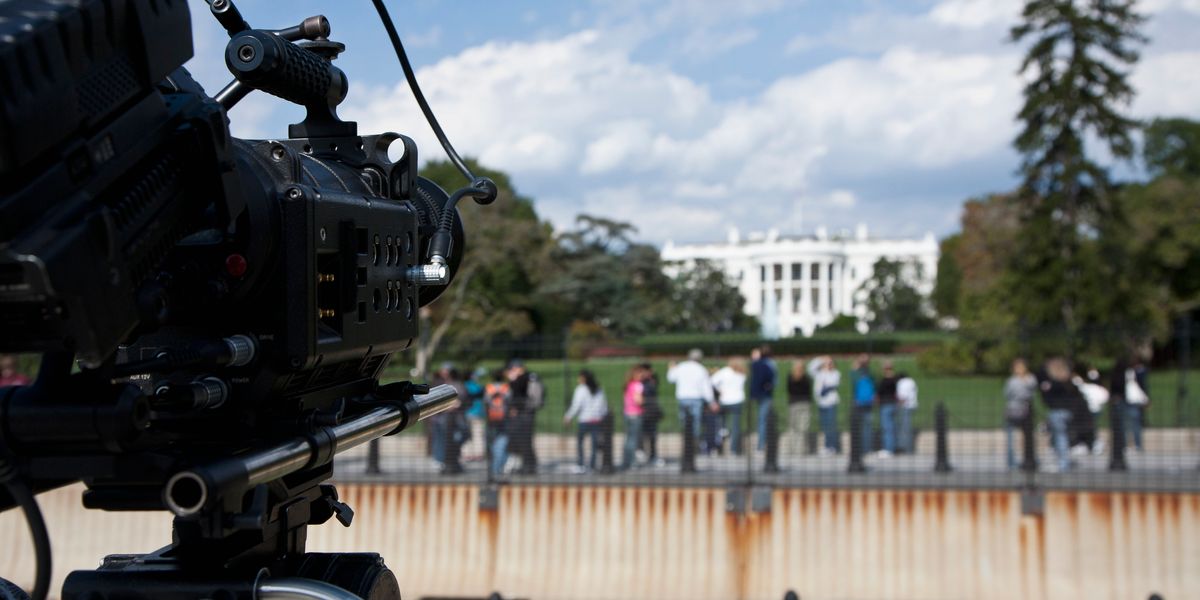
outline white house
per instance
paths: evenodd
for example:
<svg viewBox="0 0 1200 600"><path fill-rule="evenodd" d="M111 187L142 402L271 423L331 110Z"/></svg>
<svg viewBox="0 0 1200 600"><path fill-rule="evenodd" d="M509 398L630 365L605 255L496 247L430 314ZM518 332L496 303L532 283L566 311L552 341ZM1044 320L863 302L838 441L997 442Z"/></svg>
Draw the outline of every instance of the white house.
<svg viewBox="0 0 1200 600"><path fill-rule="evenodd" d="M732 282L736 282L746 301L746 312L775 327L782 335L796 334L811 335L816 328L827 324L840 314L855 315L861 321L866 316L865 295L859 288L871 276L874 263L881 258L903 262L911 266L904 271L909 281L920 293L929 296L934 286L940 245L930 232L920 239L886 239L869 237L866 225L859 225L853 235L848 232L830 236L826 228L820 227L810 236L780 236L776 229L764 234L751 234L744 240L736 229L731 230L725 243L676 244L668 241L662 250L662 258L670 264L688 267L697 260L704 259L722 267ZM774 308L778 313L773 317L763 314L765 308Z"/></svg>

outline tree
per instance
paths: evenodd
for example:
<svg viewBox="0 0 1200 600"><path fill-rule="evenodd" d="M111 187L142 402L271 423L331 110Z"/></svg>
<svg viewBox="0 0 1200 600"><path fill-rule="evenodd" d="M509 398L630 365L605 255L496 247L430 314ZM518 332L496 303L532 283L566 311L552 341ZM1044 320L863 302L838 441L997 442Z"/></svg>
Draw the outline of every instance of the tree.
<svg viewBox="0 0 1200 600"><path fill-rule="evenodd" d="M745 300L736 286L729 281L724 271L707 260L698 260L688 269L681 270L672 281L672 319L670 330L680 332L701 332L712 333L730 331L758 330L758 321L744 312Z"/></svg>
<svg viewBox="0 0 1200 600"><path fill-rule="evenodd" d="M931 327L933 322L926 304L926 300L910 282L922 278L921 264L914 262L909 263L881 258L874 263L872 275L862 284L860 289L866 292L867 322L873 330L887 332L899 330L925 329Z"/></svg>
<svg viewBox="0 0 1200 600"><path fill-rule="evenodd" d="M962 234L954 234L943 239L939 245L939 258L937 266L937 277L931 298L935 311L942 317L957 317L959 313L959 300L963 278L962 271L957 261L956 253L962 238Z"/></svg>
<svg viewBox="0 0 1200 600"><path fill-rule="evenodd" d="M1151 176L1168 175L1189 178L1200 177L1200 122L1179 118L1155 118L1143 131L1143 160Z"/></svg>
<svg viewBox="0 0 1200 600"><path fill-rule="evenodd" d="M1130 159L1134 148L1131 135L1137 123L1118 112L1131 101L1134 93L1122 68L1133 65L1139 57L1133 46L1144 41L1137 29L1145 19L1134 10L1134 0L1030 0L1025 3L1021 23L1010 31L1013 42L1032 41L1019 72L1030 77L1024 89L1025 102L1017 117L1024 124L1013 144L1023 156L1021 171L1023 179L1017 198L1021 211L1021 232L1009 271L1008 296L1017 314L1038 326L1061 325L1067 334L1068 350L1073 350L1079 330L1107 320L1120 305L1100 306L1090 301L1103 298L1114 273L1106 269L1108 249L1099 244L1119 221L1105 168L1087 157L1084 140L1090 136L1100 141L1116 159Z"/></svg>
<svg viewBox="0 0 1200 600"><path fill-rule="evenodd" d="M629 336L664 330L670 317L671 281L665 274L659 253L654 247L631 241L636 229L630 224L588 215L578 215L575 229L559 234L551 256L557 269L544 280L539 293L549 301L565 308L574 320L590 321L617 335Z"/></svg>
<svg viewBox="0 0 1200 600"><path fill-rule="evenodd" d="M449 289L434 302L421 310L422 335L415 351L415 369L422 374L442 343L449 339L460 349L496 337L517 337L532 333L537 329L538 307L531 292L548 266L553 239L551 227L538 218L531 200L519 195L506 174L483 167L468 158L468 164L475 174L492 178L499 188L498 200L489 206L480 206L468 201L458 203L466 234L466 251L458 273ZM426 164L421 174L448 190L458 189L464 183L458 171L448 162L437 161Z"/></svg>

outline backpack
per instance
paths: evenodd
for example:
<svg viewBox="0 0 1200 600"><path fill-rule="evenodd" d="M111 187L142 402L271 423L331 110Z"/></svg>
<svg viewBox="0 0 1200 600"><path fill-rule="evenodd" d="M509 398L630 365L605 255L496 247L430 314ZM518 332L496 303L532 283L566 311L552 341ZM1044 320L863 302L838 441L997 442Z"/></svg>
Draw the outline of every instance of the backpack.
<svg viewBox="0 0 1200 600"><path fill-rule="evenodd" d="M528 382L526 392L526 399L525 406L526 410L532 411L540 409L544 404L545 389L543 384L540 379L535 374L531 373L528 378Z"/></svg>
<svg viewBox="0 0 1200 600"><path fill-rule="evenodd" d="M506 418L508 409L509 393L509 387L507 383L503 382L488 383L485 389L485 400L487 420L494 423L501 422Z"/></svg>

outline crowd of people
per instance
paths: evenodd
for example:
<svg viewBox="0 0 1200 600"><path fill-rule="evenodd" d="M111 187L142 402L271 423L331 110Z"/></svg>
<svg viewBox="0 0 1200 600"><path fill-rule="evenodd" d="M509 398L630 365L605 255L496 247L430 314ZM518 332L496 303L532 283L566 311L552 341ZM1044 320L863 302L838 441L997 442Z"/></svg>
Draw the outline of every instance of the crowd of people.
<svg viewBox="0 0 1200 600"><path fill-rule="evenodd" d="M1097 421L1103 407L1110 402L1115 402L1115 414L1121 417L1125 439L1138 453L1144 449L1142 431L1150 398L1148 369L1138 357L1117 363L1112 369L1106 387L1101 373L1085 364L1073 365L1063 357L1054 357L1047 360L1041 369L1034 373L1023 358L1012 362L1011 373L1004 385L1006 457L1008 467L1015 470L1021 467L1016 446L1017 432L1032 432L1035 418L1034 401L1039 393L1046 412L1045 421L1055 459L1054 467L1061 472L1076 467L1075 456L1103 453L1106 447L1097 434Z"/></svg>

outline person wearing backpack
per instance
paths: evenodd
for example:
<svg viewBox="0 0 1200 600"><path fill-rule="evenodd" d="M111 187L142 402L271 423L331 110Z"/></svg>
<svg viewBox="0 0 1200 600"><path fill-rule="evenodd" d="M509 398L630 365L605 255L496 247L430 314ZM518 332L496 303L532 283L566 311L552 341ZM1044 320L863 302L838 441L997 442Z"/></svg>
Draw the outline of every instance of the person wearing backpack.
<svg viewBox="0 0 1200 600"><path fill-rule="evenodd" d="M495 476L502 475L508 456L509 437L507 425L509 420L510 400L511 393L508 382L503 372L498 370L493 374L492 381L487 384L484 389L484 403L487 422L487 441L486 448L490 473Z"/></svg>
<svg viewBox="0 0 1200 600"><path fill-rule="evenodd" d="M1025 420L1032 418L1032 402L1038 386L1037 380L1029 371L1025 360L1019 358L1013 361L1011 368L1011 374L1004 384L1003 393L1005 400L1005 423L1006 455L1007 465L1010 470L1016 470L1018 466L1014 441L1015 437L1014 431L1024 431Z"/></svg>
<svg viewBox="0 0 1200 600"><path fill-rule="evenodd" d="M507 372L511 393L511 404L509 413L512 420L511 439L512 451L521 457L521 466L517 473L523 475L535 475L538 463L535 446L535 433L536 413L544 403L544 385L536 374L527 371L522 361L515 359L509 362Z"/></svg>

